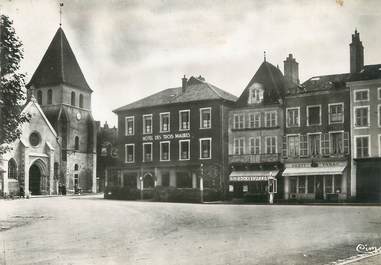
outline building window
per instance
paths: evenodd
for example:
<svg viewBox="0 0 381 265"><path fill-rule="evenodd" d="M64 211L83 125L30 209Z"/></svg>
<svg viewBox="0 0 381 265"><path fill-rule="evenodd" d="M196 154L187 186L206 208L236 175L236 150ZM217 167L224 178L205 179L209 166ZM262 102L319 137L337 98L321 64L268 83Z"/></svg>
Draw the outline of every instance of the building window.
<svg viewBox="0 0 381 265"><path fill-rule="evenodd" d="M203 138L201 139L200 140L200 159L211 159L211 138Z"/></svg>
<svg viewBox="0 0 381 265"><path fill-rule="evenodd" d="M182 130L189 130L190 128L190 110L182 110L180 111L179 112L179 129Z"/></svg>
<svg viewBox="0 0 381 265"><path fill-rule="evenodd" d="M381 157L381 134L378 135L378 139L379 153L379 157Z"/></svg>
<svg viewBox="0 0 381 265"><path fill-rule="evenodd" d="M176 172L176 186L179 188L192 188L192 177L190 173L191 172Z"/></svg>
<svg viewBox="0 0 381 265"><path fill-rule="evenodd" d="M170 130L170 113L168 112L166 113L160 113L160 132L169 132Z"/></svg>
<svg viewBox="0 0 381 265"><path fill-rule="evenodd" d="M190 140L180 140L179 143L179 153L180 155L179 160L189 160L190 158Z"/></svg>
<svg viewBox="0 0 381 265"><path fill-rule="evenodd" d="M126 144L125 147L125 162L128 163L133 163L135 160L135 145L133 144Z"/></svg>
<svg viewBox="0 0 381 265"><path fill-rule="evenodd" d="M329 104L329 122L330 124L337 123L343 123L344 121L344 104L342 103L338 103L336 104Z"/></svg>
<svg viewBox="0 0 381 265"><path fill-rule="evenodd" d="M289 136L288 137L288 156L293 157L298 157L299 155L299 135L291 135Z"/></svg>
<svg viewBox="0 0 381 265"><path fill-rule="evenodd" d="M330 194L328 193L333 193L333 180L332 175L329 175L325 176L325 193Z"/></svg>
<svg viewBox="0 0 381 265"><path fill-rule="evenodd" d="M72 91L71 94L71 105L74 106L75 106L75 103L76 99L75 98L76 96L74 91Z"/></svg>
<svg viewBox="0 0 381 265"><path fill-rule="evenodd" d="M287 118L287 127L298 127L300 124L300 108L287 108L286 112Z"/></svg>
<svg viewBox="0 0 381 265"><path fill-rule="evenodd" d="M290 177L290 193L297 193L297 177Z"/></svg>
<svg viewBox="0 0 381 265"><path fill-rule="evenodd" d="M330 135L330 149L331 154L342 154L344 153L343 144L343 132L336 132L328 134Z"/></svg>
<svg viewBox="0 0 381 265"><path fill-rule="evenodd" d="M151 162L152 160L152 143L143 143L143 162Z"/></svg>
<svg viewBox="0 0 381 265"><path fill-rule="evenodd" d="M244 114L234 114L234 121L233 128L236 129L243 129L244 127Z"/></svg>
<svg viewBox="0 0 381 265"><path fill-rule="evenodd" d="M39 105L42 105L42 92L43 91L39 90L37 92L37 101Z"/></svg>
<svg viewBox="0 0 381 265"><path fill-rule="evenodd" d="M48 89L48 95L47 104L52 104L52 100L53 94L52 89Z"/></svg>
<svg viewBox="0 0 381 265"><path fill-rule="evenodd" d="M254 154L256 155L260 154L260 137L254 137L250 138L250 147L249 145L250 150L250 154Z"/></svg>
<svg viewBox="0 0 381 265"><path fill-rule="evenodd" d="M321 154L320 149L321 135L319 134L311 134L309 135L308 135L310 155L312 156L316 156Z"/></svg>
<svg viewBox="0 0 381 265"><path fill-rule="evenodd" d="M304 176L299 176L299 178L298 185L299 183L298 189L298 193L303 194L305 193L306 189L306 177Z"/></svg>
<svg viewBox="0 0 381 265"><path fill-rule="evenodd" d="M333 188L335 193L341 193L341 185L342 179L341 175L335 175L334 178L334 186Z"/></svg>
<svg viewBox="0 0 381 265"><path fill-rule="evenodd" d="M369 136L355 136L356 152L356 158L370 157L369 156Z"/></svg>
<svg viewBox="0 0 381 265"><path fill-rule="evenodd" d="M203 129L207 129L211 128L211 108L203 108L201 109L200 110L200 128Z"/></svg>
<svg viewBox="0 0 381 265"><path fill-rule="evenodd" d="M244 154L244 138L234 138L234 154L236 155L240 155Z"/></svg>
<svg viewBox="0 0 381 265"><path fill-rule="evenodd" d="M321 109L320 105L316 106L307 106L307 126L314 125L321 125Z"/></svg>
<svg viewBox="0 0 381 265"><path fill-rule="evenodd" d="M8 179L17 179L17 166L15 160L13 158L8 161Z"/></svg>
<svg viewBox="0 0 381 265"><path fill-rule="evenodd" d="M163 161L169 161L170 159L170 142L168 141L164 142L160 142L160 160Z"/></svg>
<svg viewBox="0 0 381 265"><path fill-rule="evenodd" d="M381 87L380 87L376 90L378 91L377 95L378 93L378 99L381 100Z"/></svg>
<svg viewBox="0 0 381 265"><path fill-rule="evenodd" d="M79 99L79 107L82 108L84 107L84 98L82 94L80 94Z"/></svg>
<svg viewBox="0 0 381 265"><path fill-rule="evenodd" d="M362 107L355 107L355 127L368 127L369 125L369 106L366 106Z"/></svg>
<svg viewBox="0 0 381 265"><path fill-rule="evenodd" d="M307 181L308 181L307 188L307 193L314 193L314 176L308 176Z"/></svg>
<svg viewBox="0 0 381 265"><path fill-rule="evenodd" d="M75 138L75 145L74 149L77 150L79 150L79 138L77 135Z"/></svg>
<svg viewBox="0 0 381 265"><path fill-rule="evenodd" d="M256 113L250 113L249 118L249 127L252 128L259 128L260 126L260 113L258 112L254 112Z"/></svg>
<svg viewBox="0 0 381 265"><path fill-rule="evenodd" d="M276 154L277 150L277 145L276 141L277 137L275 136L269 136L264 139L266 139L265 144L266 142L266 148L265 146L266 152L266 154Z"/></svg>
<svg viewBox="0 0 381 265"><path fill-rule="evenodd" d="M134 135L134 116L130 116L125 118L125 135L127 136Z"/></svg>
<svg viewBox="0 0 381 265"><path fill-rule="evenodd" d="M266 112L265 115L265 123L266 127L275 127L277 124L277 115L276 111L271 111L273 112Z"/></svg>
<svg viewBox="0 0 381 265"><path fill-rule="evenodd" d="M355 90L354 93L355 102L362 101L368 101L369 99L369 90L367 89L363 89L361 90Z"/></svg>
<svg viewBox="0 0 381 265"><path fill-rule="evenodd" d="M79 186L79 175L78 174L74 174L74 187L78 188Z"/></svg>
<svg viewBox="0 0 381 265"><path fill-rule="evenodd" d="M149 115L143 115L143 134L151 134L152 132L152 114L147 114Z"/></svg>
<svg viewBox="0 0 381 265"><path fill-rule="evenodd" d="M75 164L74 166L74 170L77 171L78 171L79 167L78 164Z"/></svg>
<svg viewBox="0 0 381 265"><path fill-rule="evenodd" d="M378 107L378 126L381 127L381 104L379 104Z"/></svg>

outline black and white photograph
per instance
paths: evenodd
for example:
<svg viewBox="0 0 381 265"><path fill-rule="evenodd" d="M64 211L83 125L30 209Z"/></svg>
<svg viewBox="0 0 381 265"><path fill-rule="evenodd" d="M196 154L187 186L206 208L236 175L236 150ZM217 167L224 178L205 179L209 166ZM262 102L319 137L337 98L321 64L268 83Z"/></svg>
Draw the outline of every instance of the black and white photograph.
<svg viewBox="0 0 381 265"><path fill-rule="evenodd" d="M376 265L381 263L381 4L378 0L89 0L0 0L0 265L252 265Z"/></svg>

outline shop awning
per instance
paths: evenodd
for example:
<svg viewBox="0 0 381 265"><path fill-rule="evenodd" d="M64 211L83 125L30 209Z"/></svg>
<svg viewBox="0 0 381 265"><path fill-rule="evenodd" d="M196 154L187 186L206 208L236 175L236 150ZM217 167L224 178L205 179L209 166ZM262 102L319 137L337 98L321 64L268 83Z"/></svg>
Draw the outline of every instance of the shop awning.
<svg viewBox="0 0 381 265"><path fill-rule="evenodd" d="M290 168L286 168L282 174L282 176L300 176L321 175L339 175L343 174L344 168L345 170L346 165L341 165L343 166L327 167L312 167Z"/></svg>
<svg viewBox="0 0 381 265"><path fill-rule="evenodd" d="M253 181L267 181L269 177L276 177L279 171L280 170L275 170L271 171L233 171L229 176L229 181L233 182L237 182L248 181L248 182Z"/></svg>

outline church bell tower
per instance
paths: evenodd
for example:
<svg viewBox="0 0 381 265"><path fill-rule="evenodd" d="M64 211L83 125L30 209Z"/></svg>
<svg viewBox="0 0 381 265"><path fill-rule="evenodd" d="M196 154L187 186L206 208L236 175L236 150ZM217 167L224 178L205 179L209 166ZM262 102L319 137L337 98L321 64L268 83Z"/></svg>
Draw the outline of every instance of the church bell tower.
<svg viewBox="0 0 381 265"><path fill-rule="evenodd" d="M66 186L66 188L69 192L73 192L79 189L90 192L96 192L96 128L91 109L91 99L92 91L85 78L61 26L60 26L57 31L46 52L27 86L29 91L29 95L33 94L52 125L58 134L62 147L59 183Z"/></svg>

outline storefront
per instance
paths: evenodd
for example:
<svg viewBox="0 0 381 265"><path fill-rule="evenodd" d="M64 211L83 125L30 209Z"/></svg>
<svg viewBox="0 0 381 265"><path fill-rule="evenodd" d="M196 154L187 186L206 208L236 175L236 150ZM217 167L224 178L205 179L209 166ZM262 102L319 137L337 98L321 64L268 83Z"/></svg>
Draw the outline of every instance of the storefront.
<svg viewBox="0 0 381 265"><path fill-rule="evenodd" d="M284 172L281 174L284 179L284 189L285 199L310 200L343 200L347 198L347 179L349 175L346 161L341 161L337 162L322 162L300 163L286 163Z"/></svg>
<svg viewBox="0 0 381 265"><path fill-rule="evenodd" d="M277 177L279 173L279 170L274 170L270 171L233 171L229 176L229 192L232 198L243 198L250 201L260 201L267 202L269 191L277 194Z"/></svg>

